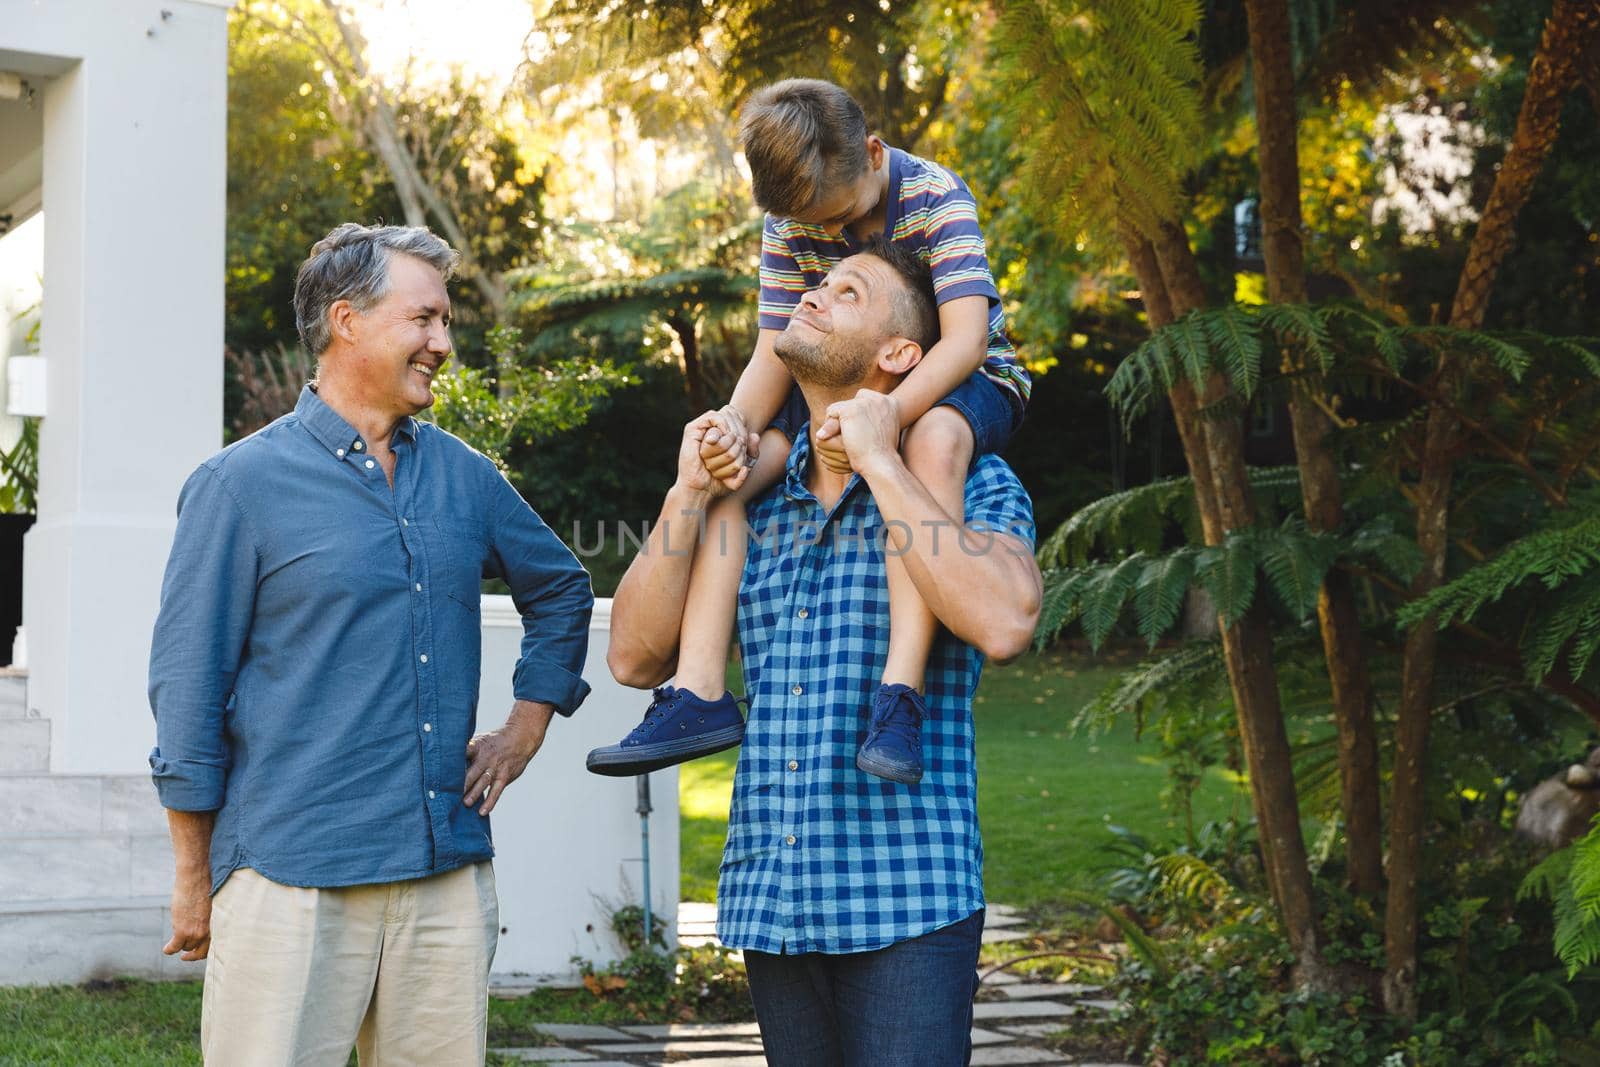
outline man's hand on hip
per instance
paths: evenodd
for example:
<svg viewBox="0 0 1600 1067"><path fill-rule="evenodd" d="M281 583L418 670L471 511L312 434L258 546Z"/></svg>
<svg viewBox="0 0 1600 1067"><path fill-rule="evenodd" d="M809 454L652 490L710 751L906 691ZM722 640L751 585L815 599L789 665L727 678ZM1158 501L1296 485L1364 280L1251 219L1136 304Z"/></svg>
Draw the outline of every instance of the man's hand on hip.
<svg viewBox="0 0 1600 1067"><path fill-rule="evenodd" d="M517 700L504 726L496 730L476 735L467 744L468 767L466 772L463 801L469 807L480 804L479 814L485 816L491 812L507 786L518 778L541 747L555 709L551 704Z"/></svg>
<svg viewBox="0 0 1600 1067"><path fill-rule="evenodd" d="M892 396L863 388L853 398L831 404L825 413L828 419L838 421L838 438L848 456L851 468L867 477L872 467L898 461L900 426L897 404Z"/></svg>
<svg viewBox="0 0 1600 1067"><path fill-rule="evenodd" d="M207 958L210 943L211 881L209 870L187 874L181 873L175 878L171 904L174 935L162 950L167 956L181 953L180 960L197 961Z"/></svg>

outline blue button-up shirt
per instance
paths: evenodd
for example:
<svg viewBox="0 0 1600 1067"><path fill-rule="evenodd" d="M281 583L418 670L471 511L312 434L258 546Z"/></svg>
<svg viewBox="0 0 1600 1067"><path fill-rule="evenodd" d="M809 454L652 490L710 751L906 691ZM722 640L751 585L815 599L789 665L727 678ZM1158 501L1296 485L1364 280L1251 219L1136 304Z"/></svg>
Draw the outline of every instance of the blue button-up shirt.
<svg viewBox="0 0 1600 1067"><path fill-rule="evenodd" d="M475 730L480 670L480 579L503 576L524 619L524 637L514 677L514 696L574 712L589 690L581 678L593 599L587 573L485 456L433 425L406 418L391 437L396 463L393 488L359 433L307 387L293 412L202 463L184 486L153 639L149 689L158 735L150 760L162 804L178 811L217 811L210 852L214 889L242 865L282 884L325 888L428 876L493 856L488 820L462 804L467 742Z"/></svg>
<svg viewBox="0 0 1600 1067"><path fill-rule="evenodd" d="M941 628L928 663L923 747L925 775L910 787L858 772L855 761L886 658L889 626L881 515L865 483L853 476L837 504L826 513L804 482L811 445L802 433L790 454L784 482L750 508L751 542L739 594L738 633L751 709L735 776L728 833L718 888L718 937L729 946L772 953L849 953L876 949L956 923L983 906L981 841L977 819L972 704L982 665L982 654ZM995 455L978 458L965 485L965 511L970 534L961 542L953 528L913 530L913 537L934 537L938 552L1007 550L992 534L1005 531L1033 543L1032 505L1011 469Z"/></svg>

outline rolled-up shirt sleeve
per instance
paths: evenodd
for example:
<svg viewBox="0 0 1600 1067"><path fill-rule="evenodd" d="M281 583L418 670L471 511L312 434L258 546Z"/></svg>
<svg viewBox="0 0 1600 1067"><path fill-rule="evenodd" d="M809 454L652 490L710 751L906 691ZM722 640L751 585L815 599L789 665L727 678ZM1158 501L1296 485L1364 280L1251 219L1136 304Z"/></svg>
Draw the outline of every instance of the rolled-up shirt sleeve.
<svg viewBox="0 0 1600 1067"><path fill-rule="evenodd" d="M215 470L203 465L191 476L180 494L175 538L163 580L158 618L153 632L148 694L156 723L157 743L150 755L151 772L162 804L171 810L212 811L222 807L230 762L224 719L253 618L259 567L257 548L238 502Z"/></svg>
<svg viewBox="0 0 1600 1067"><path fill-rule="evenodd" d="M563 716L570 716L583 703L591 687L581 678L587 654L589 625L594 601L589 575L571 551L497 471L494 516L491 538L492 559L510 588L512 599L523 619L524 635L512 683L515 699L549 703Z"/></svg>

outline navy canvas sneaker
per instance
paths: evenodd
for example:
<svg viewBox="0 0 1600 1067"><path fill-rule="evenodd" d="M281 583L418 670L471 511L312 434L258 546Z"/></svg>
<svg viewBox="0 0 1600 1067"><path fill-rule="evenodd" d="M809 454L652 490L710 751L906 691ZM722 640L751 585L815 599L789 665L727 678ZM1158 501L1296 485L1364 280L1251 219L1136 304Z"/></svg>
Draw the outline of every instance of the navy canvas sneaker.
<svg viewBox="0 0 1600 1067"><path fill-rule="evenodd" d="M726 692L717 701L706 701L687 689L665 686L654 689L652 702L642 722L620 743L595 749L588 754L586 765L590 772L608 776L635 776L738 746L743 740L746 725L738 705L747 702Z"/></svg>
<svg viewBox="0 0 1600 1067"><path fill-rule="evenodd" d="M855 765L863 772L907 785L918 784L923 774L921 725L926 713L924 698L914 688L902 684L880 685L875 695L871 709L867 736L858 753Z"/></svg>

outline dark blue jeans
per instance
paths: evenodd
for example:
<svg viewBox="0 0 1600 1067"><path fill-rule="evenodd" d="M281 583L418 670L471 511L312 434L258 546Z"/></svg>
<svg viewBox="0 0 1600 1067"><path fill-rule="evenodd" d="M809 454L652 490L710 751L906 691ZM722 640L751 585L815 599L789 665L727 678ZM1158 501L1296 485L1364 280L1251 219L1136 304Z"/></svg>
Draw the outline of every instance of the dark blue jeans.
<svg viewBox="0 0 1600 1067"><path fill-rule="evenodd" d="M971 1056L970 1038L984 910L963 920L919 937L866 953L777 955L747 951L745 958L751 993L769 1064L773 1067L965 1067Z"/></svg>

